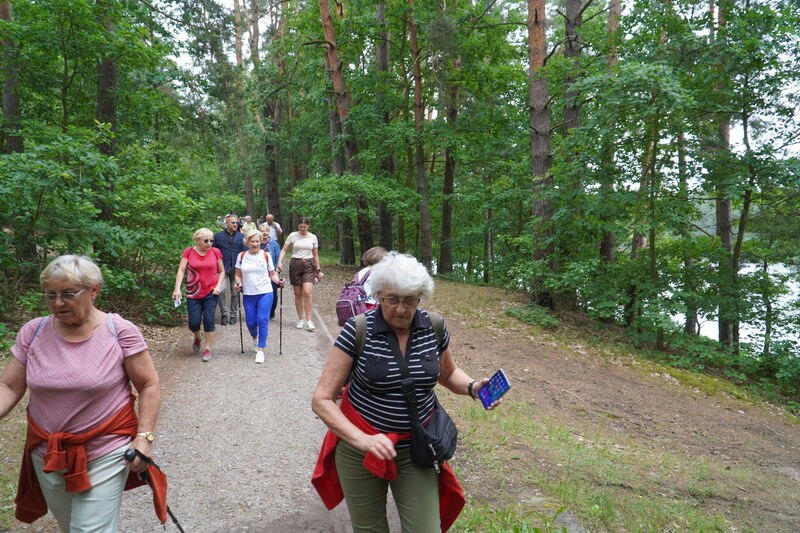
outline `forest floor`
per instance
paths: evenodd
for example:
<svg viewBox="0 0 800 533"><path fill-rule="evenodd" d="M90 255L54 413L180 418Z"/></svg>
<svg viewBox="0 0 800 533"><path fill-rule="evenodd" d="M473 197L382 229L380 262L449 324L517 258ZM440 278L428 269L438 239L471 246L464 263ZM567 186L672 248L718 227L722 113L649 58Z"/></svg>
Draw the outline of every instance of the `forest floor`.
<svg viewBox="0 0 800 533"><path fill-rule="evenodd" d="M558 520L571 531L800 531L800 426L796 418L776 406L751 398L723 380L670 369L634 355L613 330L604 330L576 316L553 331L532 327L506 315L504 309L525 304L525 295L496 289L437 281L436 293L428 308L441 312L450 331L455 359L473 377L488 376L502 366L513 386L500 409L488 413L463 396L440 392L439 397L460 428L459 448L452 462L468 497L467 509L452 531L509 531L496 515L498 509L513 509L514 520L552 517L562 505L568 510ZM221 328L215 359L204 365L190 350L186 328L143 327L162 379L163 401L155 457L170 477L170 505L188 533L315 531L348 531L345 506L327 512L308 482L325 426L309 411L310 396L338 328L333 310L339 290L352 271L330 266L328 279L315 288L315 307L322 318L315 333L296 330L291 289L284 291L282 355L277 355L277 321L272 321L266 365L255 365L245 340L245 354L240 353L238 325ZM19 407L0 423L0 471L8 480L16 468L25 412ZM135 533L160 530L142 488L124 500L121 531ZM56 532L48 517L30 526L10 521L5 531ZM713 528L695 526L694 514L709 516ZM641 519L623 516L629 511L642 514ZM6 491L2 505L10 505Z"/></svg>

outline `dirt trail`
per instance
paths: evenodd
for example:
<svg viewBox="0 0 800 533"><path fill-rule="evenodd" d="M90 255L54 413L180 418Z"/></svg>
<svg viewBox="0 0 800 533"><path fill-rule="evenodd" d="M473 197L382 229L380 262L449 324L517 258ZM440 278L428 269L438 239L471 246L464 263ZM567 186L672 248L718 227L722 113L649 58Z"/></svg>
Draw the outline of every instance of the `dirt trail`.
<svg viewBox="0 0 800 533"><path fill-rule="evenodd" d="M186 328L144 328L162 380L163 404L157 431L156 458L170 478L170 506L188 533L284 532L288 531L333 532L350 531L344 505L330 512L325 509L310 484L310 475L325 428L310 410L310 396L337 330L333 307L341 285L352 274L344 269L331 269L332 277L315 289L315 307L320 314L314 334L293 328L296 321L291 289L284 290L282 355L278 355L278 320L271 322L266 364L256 365L245 341L245 354L240 354L239 325L222 327L212 362L203 364L191 351ZM474 376L488 375L501 365L513 379L513 402L531 405L544 418L555 420L576 436L615 438L716 465L752 467L767 472L796 495L777 501L766 486L731 487L731 493L703 501L711 512L726 514L726 510L747 508L762 521L758 531L800 532L800 510L791 504L800 492L800 426L783 417L781 411L719 393L710 395L678 383L667 374L652 372L633 358L604 354L604 346L585 347L580 342L532 335L527 326L502 315L503 308L522 302L523 297L495 289L468 287L437 281L437 292L431 308L445 313L457 362ZM144 488L124 494L121 533L143 533L161 531ZM474 505L492 505L499 492L482 478L480 459L463 453L454 457L464 488ZM561 466L534 451L530 457L521 457L511 476L518 491L518 501L535 501L540 493L527 477L532 468L557 478ZM51 520L45 519L30 526L19 525L11 531L57 532ZM444 393L442 402L457 415L463 399ZM472 313L469 297L481 302L482 313ZM466 446L470 427L462 427ZM684 490L680 482L665 490ZM479 424L477 431L492 430ZM168 522L167 531L178 531Z"/></svg>

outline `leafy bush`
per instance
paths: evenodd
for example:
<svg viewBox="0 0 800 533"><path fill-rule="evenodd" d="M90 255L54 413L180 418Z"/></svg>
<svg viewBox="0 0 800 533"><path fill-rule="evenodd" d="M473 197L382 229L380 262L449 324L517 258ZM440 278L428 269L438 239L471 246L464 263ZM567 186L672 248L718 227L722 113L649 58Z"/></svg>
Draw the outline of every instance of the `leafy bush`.
<svg viewBox="0 0 800 533"><path fill-rule="evenodd" d="M559 320L547 309L535 304L529 304L524 307L514 307L510 308L505 311L507 315L514 317L525 323L553 329L559 325Z"/></svg>

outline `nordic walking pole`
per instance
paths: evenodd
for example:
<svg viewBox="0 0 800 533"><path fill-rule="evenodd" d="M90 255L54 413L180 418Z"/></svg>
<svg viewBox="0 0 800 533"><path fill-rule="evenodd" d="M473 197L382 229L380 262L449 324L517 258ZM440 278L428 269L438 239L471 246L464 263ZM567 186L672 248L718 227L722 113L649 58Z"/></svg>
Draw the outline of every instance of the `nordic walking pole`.
<svg viewBox="0 0 800 533"><path fill-rule="evenodd" d="M280 289L279 302L279 308L280 306L279 313L279 350L278 354L282 356L282 308L283 310L282 303L283 288L281 285ZM279 278L281 282L284 279Z"/></svg>
<svg viewBox="0 0 800 533"><path fill-rule="evenodd" d="M240 335L240 339L241 353L244 353L243 345L243 341L242 318L242 308L241 295L241 291L237 292L237 296L239 303L239 307L238 311L239 317Z"/></svg>
<svg viewBox="0 0 800 533"><path fill-rule="evenodd" d="M160 470L159 466L153 462L153 460L134 448L129 448L124 455L125 460L132 462L137 456L149 465L151 465ZM181 533L185 533L184 529L181 526L177 519L172 512L169 506L167 504L166 508L168 515ZM152 489L153 485L147 470L138 473L139 478L147 482Z"/></svg>

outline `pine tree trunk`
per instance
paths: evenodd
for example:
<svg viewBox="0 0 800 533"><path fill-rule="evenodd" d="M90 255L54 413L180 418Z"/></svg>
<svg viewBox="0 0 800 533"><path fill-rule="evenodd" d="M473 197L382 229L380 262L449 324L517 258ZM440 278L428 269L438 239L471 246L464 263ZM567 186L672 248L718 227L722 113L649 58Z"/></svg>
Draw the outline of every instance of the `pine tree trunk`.
<svg viewBox="0 0 800 533"><path fill-rule="evenodd" d="M421 61L414 10L414 0L407 0L411 11L409 18L409 27L412 58L412 68L414 83L414 109L415 139L415 163L417 183L417 191L420 197L420 226L421 248L420 259L421 263L431 270L433 261L431 228L428 196L427 191L427 180L423 144L423 127L424 113L422 91Z"/></svg>
<svg viewBox="0 0 800 533"><path fill-rule="evenodd" d="M603 139L602 173L601 194L608 197L614 194L614 178L616 173L614 161L615 157L612 139ZM609 0L609 11L607 21L607 28L612 40L616 40L619 27L622 8L620 0ZM613 231L605 230L600 246L600 255L605 263L615 263L616 238ZM616 44L613 44L607 58L608 69L615 70L618 62Z"/></svg>
<svg viewBox="0 0 800 533"><path fill-rule="evenodd" d="M99 123L109 125L111 137L98 145L98 149L103 155L112 156L116 155L116 137L118 122L117 117L116 96L118 80L117 75L117 62L109 53L105 53L100 59L98 65L96 109L96 118ZM111 9L106 0L98 0L102 25L109 43L114 40L115 24L112 18ZM104 201L100 207L101 211L100 217L104 220L111 220L113 216L113 208L109 201ZM113 192L115 187L113 176L107 176L109 183L108 188L109 192Z"/></svg>
<svg viewBox="0 0 800 533"><path fill-rule="evenodd" d="M378 35L376 45L376 65L379 76L388 81L389 75L389 37L387 31L383 4L377 4L376 9L376 22L378 26ZM392 215L384 202L380 202L378 206L379 232L379 245L387 249L392 249ZM381 160L380 167L384 180L395 180L396 163L393 154L389 153ZM389 125L391 120L390 113L384 108L385 104L382 90L377 90L376 95L376 106L382 113L384 124Z"/></svg>
<svg viewBox="0 0 800 533"><path fill-rule="evenodd" d="M347 91L338 50L334 27L328 0L319 0L321 18L326 45L326 64L331 73L338 117L343 132L348 133L344 137L344 146L348 169L352 175L359 175L361 171L360 164L358 160L358 145L350 128L347 120L350 106L350 96ZM368 205L363 197L359 196L355 199L357 225L360 245L362 253L373 246L372 228L368 217L369 213Z"/></svg>
<svg viewBox="0 0 800 533"><path fill-rule="evenodd" d="M3 90L2 101L3 119L2 124L3 130L0 134L0 147L3 153L15 153L24 151L23 137L20 133L20 102L17 90L17 83L18 79L16 66L17 58L15 42L10 38L5 37L0 42L0 72L3 78ZM10 23L13 21L13 9L11 0L1 0L0 5L0 20Z"/></svg>
<svg viewBox="0 0 800 533"><path fill-rule="evenodd" d="M437 271L443 273L449 273L453 271L452 236L452 223L454 183L456 160L453 154L455 147L449 143L445 148L445 165L444 169L441 232L439 264ZM448 87L447 123L451 131L455 131L459 108L459 89L457 84L451 81ZM453 67L456 71L460 71L460 59L455 59Z"/></svg>
<svg viewBox="0 0 800 533"><path fill-rule="evenodd" d="M554 247L552 241L552 218L554 213L551 200L545 197L545 193L552 187L552 177L550 171L552 165L548 86L547 80L540 75L540 69L544 66L547 55L545 0L528 0L529 88L532 192L533 200L533 260L546 262L552 265ZM555 298L544 285L544 279L538 278L533 280L531 289L534 300L539 304L551 308L555 307Z"/></svg>

